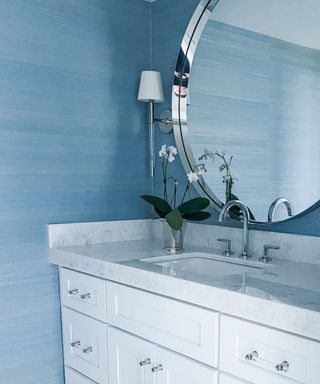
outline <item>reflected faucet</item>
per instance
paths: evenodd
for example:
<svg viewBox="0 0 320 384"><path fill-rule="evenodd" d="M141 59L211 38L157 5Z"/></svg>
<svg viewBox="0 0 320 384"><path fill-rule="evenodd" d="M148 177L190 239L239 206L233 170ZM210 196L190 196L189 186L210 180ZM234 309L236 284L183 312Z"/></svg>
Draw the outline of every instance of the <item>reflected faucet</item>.
<svg viewBox="0 0 320 384"><path fill-rule="evenodd" d="M274 219L275 211L278 206L282 203L285 204L286 208L287 208L288 216L290 217L294 215L294 208L292 203L287 199L283 197L280 197L273 201L269 208L268 213L268 222L272 222Z"/></svg>
<svg viewBox="0 0 320 384"><path fill-rule="evenodd" d="M225 220L226 216L230 209L231 208L235 206L241 209L243 217L243 233L242 252L239 256L240 258L247 259L251 257L248 252L249 240L248 221L250 216L248 208L242 201L238 200L230 200L223 206L219 216L219 222L223 222Z"/></svg>

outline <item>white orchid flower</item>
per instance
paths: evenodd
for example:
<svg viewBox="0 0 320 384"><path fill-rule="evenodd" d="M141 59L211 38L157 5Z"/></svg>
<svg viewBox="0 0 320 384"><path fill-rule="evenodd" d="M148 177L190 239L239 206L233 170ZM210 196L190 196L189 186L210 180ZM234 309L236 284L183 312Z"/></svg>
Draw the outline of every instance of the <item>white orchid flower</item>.
<svg viewBox="0 0 320 384"><path fill-rule="evenodd" d="M162 145L161 149L159 152L159 156L168 159L168 160L171 164L175 159L174 155L177 155L177 149L173 146L168 146L168 148L166 144Z"/></svg>
<svg viewBox="0 0 320 384"><path fill-rule="evenodd" d="M177 149L173 146L169 146L167 149L168 156L168 160L171 164L175 159L174 155L177 155Z"/></svg>
<svg viewBox="0 0 320 384"><path fill-rule="evenodd" d="M163 144L160 151L159 152L159 156L161 157L165 157L166 159L167 155L167 147L165 143L164 146Z"/></svg>
<svg viewBox="0 0 320 384"><path fill-rule="evenodd" d="M190 171L187 175L189 182L192 183L198 181L199 179L198 173Z"/></svg>
<svg viewBox="0 0 320 384"><path fill-rule="evenodd" d="M175 155L177 155L177 148L173 146L168 146L167 151L172 154Z"/></svg>

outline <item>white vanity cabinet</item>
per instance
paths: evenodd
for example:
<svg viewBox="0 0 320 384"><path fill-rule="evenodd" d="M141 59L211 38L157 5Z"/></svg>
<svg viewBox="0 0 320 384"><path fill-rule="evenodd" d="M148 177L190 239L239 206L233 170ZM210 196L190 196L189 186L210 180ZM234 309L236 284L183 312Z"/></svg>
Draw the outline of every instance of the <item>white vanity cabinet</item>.
<svg viewBox="0 0 320 384"><path fill-rule="evenodd" d="M60 278L66 384L272 384L320 384L320 343L281 331L226 315L128 286L67 269L61 267Z"/></svg>
<svg viewBox="0 0 320 384"><path fill-rule="evenodd" d="M198 384L216 384L218 383L216 370L173 352L115 328L109 327L108 332L109 373L110 383L117 384Z"/></svg>

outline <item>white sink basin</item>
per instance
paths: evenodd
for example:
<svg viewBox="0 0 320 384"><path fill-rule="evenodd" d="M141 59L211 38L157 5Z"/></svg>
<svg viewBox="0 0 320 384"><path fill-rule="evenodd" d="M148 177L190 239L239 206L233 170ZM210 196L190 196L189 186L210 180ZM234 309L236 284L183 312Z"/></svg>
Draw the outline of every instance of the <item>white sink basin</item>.
<svg viewBox="0 0 320 384"><path fill-rule="evenodd" d="M264 267L255 262L237 260L237 259L231 259L221 256L194 252L196 253L187 253L176 256L163 256L154 258L140 259L140 261L157 265L162 267L164 272L172 276L181 275L181 273L194 274L214 278L223 278L227 276L255 273L264 269Z"/></svg>

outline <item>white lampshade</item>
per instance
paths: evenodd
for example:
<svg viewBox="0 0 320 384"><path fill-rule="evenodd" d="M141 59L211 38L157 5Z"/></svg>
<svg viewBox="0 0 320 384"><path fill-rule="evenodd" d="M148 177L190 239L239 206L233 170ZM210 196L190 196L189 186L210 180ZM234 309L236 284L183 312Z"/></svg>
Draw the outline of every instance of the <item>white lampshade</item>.
<svg viewBox="0 0 320 384"><path fill-rule="evenodd" d="M160 72L154 71L142 71L141 76L138 97L138 101L149 102L154 101L152 102L161 103L164 101L164 97L162 84Z"/></svg>

